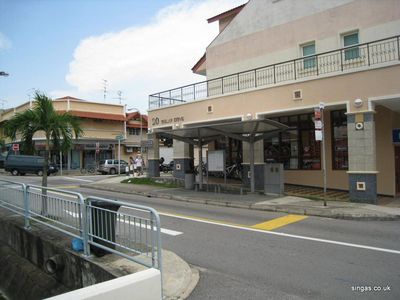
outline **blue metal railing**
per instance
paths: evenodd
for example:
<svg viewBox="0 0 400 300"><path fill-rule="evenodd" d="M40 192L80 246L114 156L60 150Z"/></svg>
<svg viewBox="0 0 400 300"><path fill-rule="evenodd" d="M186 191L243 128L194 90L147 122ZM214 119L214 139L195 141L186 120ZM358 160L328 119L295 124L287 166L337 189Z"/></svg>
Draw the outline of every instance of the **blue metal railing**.
<svg viewBox="0 0 400 300"><path fill-rule="evenodd" d="M150 95L149 98L149 109L153 109L225 94L265 86L272 86L281 82L292 81L314 76L320 76L326 74L345 71L400 60L400 45L399 36L387 38L366 43L308 56L270 65L225 76L180 87Z"/></svg>

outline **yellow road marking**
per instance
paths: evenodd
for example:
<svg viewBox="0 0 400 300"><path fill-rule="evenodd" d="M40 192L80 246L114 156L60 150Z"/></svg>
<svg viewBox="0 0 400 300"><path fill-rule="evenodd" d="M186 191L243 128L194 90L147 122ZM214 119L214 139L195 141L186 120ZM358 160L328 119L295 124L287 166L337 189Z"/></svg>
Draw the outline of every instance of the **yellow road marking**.
<svg viewBox="0 0 400 300"><path fill-rule="evenodd" d="M300 221L307 218L307 216L297 215L288 215L286 216L285 216L268 221L251 226L252 228L266 230L273 230L287 225L296 222Z"/></svg>

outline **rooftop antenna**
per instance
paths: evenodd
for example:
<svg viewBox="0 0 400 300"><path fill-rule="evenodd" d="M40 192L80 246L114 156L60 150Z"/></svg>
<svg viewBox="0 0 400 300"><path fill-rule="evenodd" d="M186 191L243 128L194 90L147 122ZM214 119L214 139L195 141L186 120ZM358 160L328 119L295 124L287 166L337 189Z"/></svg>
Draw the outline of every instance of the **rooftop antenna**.
<svg viewBox="0 0 400 300"><path fill-rule="evenodd" d="M119 104L122 104L122 100L124 100L126 99L122 97L123 92L120 90L118 90L117 93L118 97L113 99L118 99L119 100Z"/></svg>
<svg viewBox="0 0 400 300"><path fill-rule="evenodd" d="M106 102L107 87L108 81L105 79L103 79L103 86L104 98L104 102Z"/></svg>

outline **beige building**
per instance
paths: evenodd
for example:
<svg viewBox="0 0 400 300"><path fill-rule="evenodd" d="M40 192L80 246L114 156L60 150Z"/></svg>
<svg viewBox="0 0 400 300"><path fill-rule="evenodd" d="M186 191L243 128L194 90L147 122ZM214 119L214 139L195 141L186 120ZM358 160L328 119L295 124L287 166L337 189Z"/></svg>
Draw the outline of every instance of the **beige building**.
<svg viewBox="0 0 400 300"><path fill-rule="evenodd" d="M53 100L53 106L56 111L61 113L68 112L80 119L83 135L78 139L73 141L73 148L66 153L52 153L52 160L58 164L62 163L64 169L79 169L84 168L88 165L92 165L102 160L110 158L118 159L118 142L117 137L121 139L120 143L121 147L120 154L121 159L128 161L129 156L134 156L142 151L145 152L147 139L147 116L142 115L138 112L128 113L125 105L111 104L87 101L67 96L65 97ZM3 124L15 114L31 108L34 103L28 102L14 108L6 110L0 115L0 124ZM45 149L44 137L38 132L34 137L35 147L40 154ZM21 139L17 138L15 141L5 140L10 149L11 144L19 143Z"/></svg>
<svg viewBox="0 0 400 300"><path fill-rule="evenodd" d="M192 67L194 72L206 76L206 81L153 94L149 98L149 118L151 131L158 135L175 130L180 141L174 141L175 156L182 169L174 172L179 177L191 167L193 156L192 145L204 140L190 134L190 128L197 128L199 133L202 126L216 126L214 132L220 131L222 137L215 137L214 141L206 141L209 149L226 149L228 165L239 159L243 166L243 174L247 175L250 168L250 162L254 159L254 169L251 173L257 189L263 186L263 170L265 162L278 162L284 164L284 182L298 185L324 187L324 170L323 147L325 145L326 177L326 188L350 191L351 200L358 201L375 202L378 194L394 196L400 193L400 116L400 0L313 0L307 1L285 0L251 0L246 4L210 18L209 22L219 22L220 32L207 48L205 55ZM250 122L272 120L289 127L284 130L276 131L275 135L258 132L254 137L264 134L265 138L251 143L244 138L250 133L218 125L224 122ZM154 148L150 150L152 160L157 161L156 139L154 134ZM321 106L323 126L322 132L319 112L314 109ZM248 176L242 176L244 184L249 184ZM324 135L323 142L319 141L320 133Z"/></svg>

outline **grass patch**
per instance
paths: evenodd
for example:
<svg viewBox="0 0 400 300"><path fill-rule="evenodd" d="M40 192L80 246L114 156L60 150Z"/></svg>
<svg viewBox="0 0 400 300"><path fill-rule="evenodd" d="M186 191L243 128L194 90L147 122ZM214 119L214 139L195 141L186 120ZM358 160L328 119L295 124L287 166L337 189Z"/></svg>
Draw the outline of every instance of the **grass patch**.
<svg viewBox="0 0 400 300"><path fill-rule="evenodd" d="M121 181L121 183L124 183L129 184L148 185L161 187L170 188L175 188L179 187L173 182L168 182L160 180L156 180L149 178L131 178Z"/></svg>

